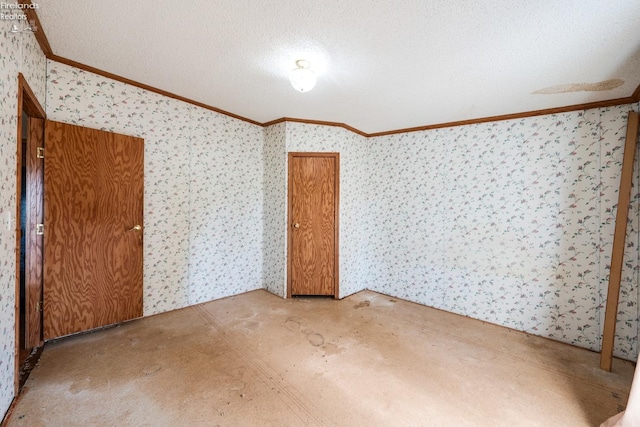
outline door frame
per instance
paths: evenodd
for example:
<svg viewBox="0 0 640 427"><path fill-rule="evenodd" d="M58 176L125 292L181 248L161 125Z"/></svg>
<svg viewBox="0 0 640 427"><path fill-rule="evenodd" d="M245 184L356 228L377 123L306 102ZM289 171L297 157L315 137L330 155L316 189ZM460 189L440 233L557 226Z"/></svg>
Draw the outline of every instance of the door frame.
<svg viewBox="0 0 640 427"><path fill-rule="evenodd" d="M15 224L16 251L15 300L15 346L14 353L15 357L14 366L14 395L18 396L20 384L20 371L21 367L19 362L20 346L20 283L21 279L20 262L21 240L20 229L21 207L21 196L22 180L21 176L23 164L22 159L22 122L23 110L29 117L41 119L46 119L46 113L22 73L18 73L17 123L17 154L16 158L17 174ZM40 322L42 325L42 312L40 311ZM26 204L31 207L31 202ZM27 319L30 317L27 312ZM27 160L27 168L29 163Z"/></svg>
<svg viewBox="0 0 640 427"><path fill-rule="evenodd" d="M334 298L339 300L339 200L340 178L340 153L336 152L288 152L288 192L287 225L287 298L292 298L292 265L293 237L291 221L293 210L293 175L292 160L296 157L318 157L333 158L335 162L334 203L335 208L334 229Z"/></svg>

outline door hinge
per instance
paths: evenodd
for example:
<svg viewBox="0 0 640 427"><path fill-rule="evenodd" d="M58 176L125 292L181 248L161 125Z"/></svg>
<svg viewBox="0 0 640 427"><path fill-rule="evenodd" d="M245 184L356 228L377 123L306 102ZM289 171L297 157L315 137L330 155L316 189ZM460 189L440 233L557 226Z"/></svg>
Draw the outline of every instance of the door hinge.
<svg viewBox="0 0 640 427"><path fill-rule="evenodd" d="M44 233L44 224L37 224L36 227L36 235L43 235Z"/></svg>
<svg viewBox="0 0 640 427"><path fill-rule="evenodd" d="M36 311L41 312L43 311L43 302L41 301L37 301L36 304Z"/></svg>
<svg viewBox="0 0 640 427"><path fill-rule="evenodd" d="M36 157L40 159L44 159L44 147L37 147L37 150Z"/></svg>

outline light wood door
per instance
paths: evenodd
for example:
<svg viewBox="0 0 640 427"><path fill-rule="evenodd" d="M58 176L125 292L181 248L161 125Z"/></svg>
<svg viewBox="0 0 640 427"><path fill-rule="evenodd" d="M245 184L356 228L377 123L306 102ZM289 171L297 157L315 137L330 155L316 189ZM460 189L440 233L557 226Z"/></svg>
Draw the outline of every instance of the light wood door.
<svg viewBox="0 0 640 427"><path fill-rule="evenodd" d="M338 251L338 217L339 157L338 153L289 153L289 217L290 221L289 260L289 295L338 295Z"/></svg>
<svg viewBox="0 0 640 427"><path fill-rule="evenodd" d="M46 121L45 188L45 238L44 301L44 338L49 339L142 316L142 289L143 139L55 122Z"/></svg>
<svg viewBox="0 0 640 427"><path fill-rule="evenodd" d="M43 199L44 171L42 155L42 150L44 146L44 130L45 120L28 116L27 126L26 167L25 183L26 194L25 253L25 343L24 348L32 348L42 345L42 323L41 310L43 276L43 238L41 226L44 222Z"/></svg>

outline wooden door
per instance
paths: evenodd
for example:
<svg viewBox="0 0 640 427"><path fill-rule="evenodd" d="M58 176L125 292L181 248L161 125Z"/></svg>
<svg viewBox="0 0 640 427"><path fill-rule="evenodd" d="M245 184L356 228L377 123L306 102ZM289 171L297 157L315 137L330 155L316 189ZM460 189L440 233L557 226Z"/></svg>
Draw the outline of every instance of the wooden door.
<svg viewBox="0 0 640 427"><path fill-rule="evenodd" d="M338 298L338 209L339 177L339 153L289 153L289 248L288 273L289 280L288 295L332 295Z"/></svg>
<svg viewBox="0 0 640 427"><path fill-rule="evenodd" d="M42 225L44 221L43 200L44 168L42 156L44 144L44 119L27 117L26 174L26 191L25 254L25 327L24 348L39 347L42 343L42 322L41 311L43 275L43 233Z"/></svg>
<svg viewBox="0 0 640 427"><path fill-rule="evenodd" d="M16 156L17 163L16 190L16 260L15 337L14 394L18 395L42 350L42 314L41 310L43 267L43 248L42 235L38 235L37 224L42 224L43 208L43 159L38 154L38 148L42 148L44 137L44 126L45 112L23 75L19 72L18 79L17 110L17 145Z"/></svg>
<svg viewBox="0 0 640 427"><path fill-rule="evenodd" d="M143 139L60 123L47 121L45 134L46 142L45 167L45 229L44 310L44 338L49 339L142 316L142 277L143 161Z"/></svg>

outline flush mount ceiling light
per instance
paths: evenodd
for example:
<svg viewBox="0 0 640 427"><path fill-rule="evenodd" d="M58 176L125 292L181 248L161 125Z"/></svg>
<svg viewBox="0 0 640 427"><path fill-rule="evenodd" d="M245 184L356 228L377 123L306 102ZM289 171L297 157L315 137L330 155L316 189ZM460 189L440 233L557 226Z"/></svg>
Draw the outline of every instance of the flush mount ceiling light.
<svg viewBox="0 0 640 427"><path fill-rule="evenodd" d="M316 82L316 76L314 72L310 69L310 63L305 60L297 60L296 63L297 68L293 69L290 73L290 81L294 89L300 92L308 92L315 86Z"/></svg>

